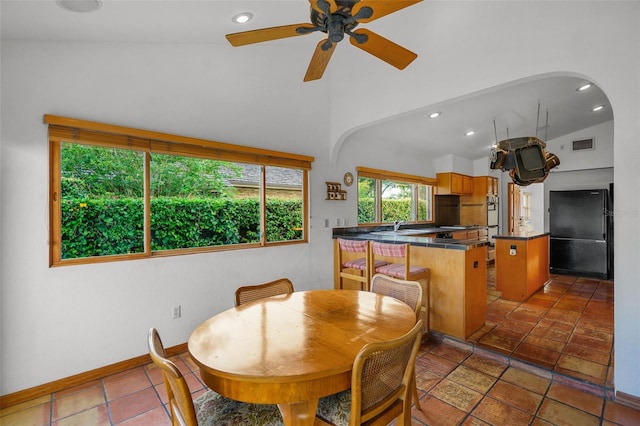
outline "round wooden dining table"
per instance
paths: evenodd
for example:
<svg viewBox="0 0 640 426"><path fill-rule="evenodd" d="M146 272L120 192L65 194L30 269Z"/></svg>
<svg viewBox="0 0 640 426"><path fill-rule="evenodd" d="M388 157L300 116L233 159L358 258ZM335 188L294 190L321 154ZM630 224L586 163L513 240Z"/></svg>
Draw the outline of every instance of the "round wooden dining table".
<svg viewBox="0 0 640 426"><path fill-rule="evenodd" d="M202 379L209 388L228 398L246 402L278 405L285 425L313 425L319 398L351 388L351 368L356 355L365 344L397 338L410 330L416 322L415 313L408 305L391 297L357 290L312 290L265 298L224 311L207 320L195 329L188 340L188 350L195 363L199 366Z"/></svg>

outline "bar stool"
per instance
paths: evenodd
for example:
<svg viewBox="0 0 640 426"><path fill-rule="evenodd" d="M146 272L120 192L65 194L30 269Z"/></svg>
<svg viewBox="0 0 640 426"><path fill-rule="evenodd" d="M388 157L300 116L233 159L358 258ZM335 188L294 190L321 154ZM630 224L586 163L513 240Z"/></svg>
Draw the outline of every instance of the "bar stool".
<svg viewBox="0 0 640 426"><path fill-rule="evenodd" d="M430 272L428 268L420 266L411 265L410 260L410 244L406 243L399 244L383 243L371 241L370 246L370 265L375 265L375 262L382 261L387 263L380 266L372 266L369 273L371 278L376 274L381 274L407 281L419 281L423 288L423 299L421 313L420 317L424 320L425 334L429 329L429 278Z"/></svg>
<svg viewBox="0 0 640 426"><path fill-rule="evenodd" d="M334 288L344 289L343 279L353 280L359 282L361 290L369 291L370 279L372 275L370 275L369 240L351 240L336 238L334 241ZM377 261L376 266L383 266L388 262L382 261Z"/></svg>

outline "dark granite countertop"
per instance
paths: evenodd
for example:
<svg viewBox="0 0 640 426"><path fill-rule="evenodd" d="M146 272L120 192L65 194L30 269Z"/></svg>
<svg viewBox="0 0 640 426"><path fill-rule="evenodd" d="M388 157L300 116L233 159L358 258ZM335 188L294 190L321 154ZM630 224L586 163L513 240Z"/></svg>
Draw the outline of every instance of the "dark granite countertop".
<svg viewBox="0 0 640 426"><path fill-rule="evenodd" d="M507 234L502 234L494 235L493 238L496 239L519 240L530 240L547 236L550 234L547 232L541 232L537 231L529 232L524 231L522 232L515 232Z"/></svg>
<svg viewBox="0 0 640 426"><path fill-rule="evenodd" d="M355 227L337 228L333 228L333 238L341 237L340 238L360 240L371 240L388 243L408 243L414 246L430 247L460 250L467 250L488 245L488 241L462 240L455 240L450 237L451 233L456 231L480 229L487 228L482 226L444 226L406 225L405 227L401 227L398 232L393 232L393 227L388 226ZM436 234L436 238L424 236L424 234Z"/></svg>

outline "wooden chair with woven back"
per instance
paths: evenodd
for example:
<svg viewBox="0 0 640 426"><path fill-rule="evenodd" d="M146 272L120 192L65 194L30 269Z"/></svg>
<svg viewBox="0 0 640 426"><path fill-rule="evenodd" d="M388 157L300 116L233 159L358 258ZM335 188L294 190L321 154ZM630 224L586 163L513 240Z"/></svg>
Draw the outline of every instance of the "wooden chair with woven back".
<svg viewBox="0 0 640 426"><path fill-rule="evenodd" d="M421 266L411 264L410 244L404 243L399 244L383 243L371 241L370 247L371 259L371 263L381 260L388 263L377 267L372 267L371 272L372 277L377 274L383 274L395 278L408 281L417 281L423 286L423 300L422 304L423 308L420 315L425 325L425 333L429 331L429 282L430 272L428 268Z"/></svg>
<svg viewBox="0 0 640 426"><path fill-rule="evenodd" d="M420 319L409 332L399 338L388 341L369 343L362 348L354 360L351 382L352 389L320 399L316 416L319 424L340 426L373 425L387 425L397 418L397 426L411 426L411 400L410 385L414 375L415 361L421 341L422 322Z"/></svg>
<svg viewBox="0 0 640 426"><path fill-rule="evenodd" d="M166 357L166 353L159 334L155 328L150 328L148 335L148 341L149 353L153 362L162 372L166 389L172 425L189 426L211 426L256 424L283 425L283 420L277 405L257 404L245 403L226 398L210 390L201 395L193 402L186 379L176 365Z"/></svg>
<svg viewBox="0 0 640 426"><path fill-rule="evenodd" d="M423 288L419 281L411 281L395 278L382 274L375 274L371 281L371 292L390 296L405 303L414 310L416 317L416 321L420 318L423 296Z"/></svg>
<svg viewBox="0 0 640 426"><path fill-rule="evenodd" d="M420 320L423 300L423 288L420 282L416 281L410 281L402 280L381 274L375 274L371 281L371 292L384 295L390 296L405 303L414 310L416 317L416 321ZM421 409L415 376L412 381L411 388L414 402L419 410Z"/></svg>
<svg viewBox="0 0 640 426"><path fill-rule="evenodd" d="M335 273L334 280L334 288L344 289L344 279L357 281L360 286L360 290L369 291L371 273L369 247L369 240L353 240L337 238L334 241L334 269ZM375 266L382 266L388 262L378 260Z"/></svg>
<svg viewBox="0 0 640 426"><path fill-rule="evenodd" d="M428 278L429 272L428 268L411 264L410 248L410 244L405 243L397 244L371 241L371 266L372 264L371 276L379 273L404 280L415 281L422 279ZM386 263L378 266L373 263L377 260L381 260Z"/></svg>
<svg viewBox="0 0 640 426"><path fill-rule="evenodd" d="M290 279L286 278L280 278L263 284L244 286L238 288L235 293L235 305L239 306L252 301L263 298L278 295L284 295L293 293L294 289L293 285Z"/></svg>

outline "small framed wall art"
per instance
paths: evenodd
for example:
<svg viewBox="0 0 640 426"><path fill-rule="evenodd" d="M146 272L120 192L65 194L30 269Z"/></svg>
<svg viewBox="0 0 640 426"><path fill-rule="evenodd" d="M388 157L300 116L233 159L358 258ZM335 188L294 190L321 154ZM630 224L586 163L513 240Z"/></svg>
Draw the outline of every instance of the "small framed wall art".
<svg viewBox="0 0 640 426"><path fill-rule="evenodd" d="M326 200L347 200L347 191L341 189L341 184L337 182L326 182L327 196Z"/></svg>

